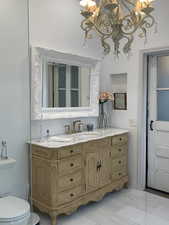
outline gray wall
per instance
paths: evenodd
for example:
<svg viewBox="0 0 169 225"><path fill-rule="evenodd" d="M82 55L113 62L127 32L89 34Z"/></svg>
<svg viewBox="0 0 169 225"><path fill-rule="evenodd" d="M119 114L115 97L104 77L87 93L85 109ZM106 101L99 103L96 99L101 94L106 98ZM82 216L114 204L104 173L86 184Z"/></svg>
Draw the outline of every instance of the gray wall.
<svg viewBox="0 0 169 225"><path fill-rule="evenodd" d="M89 40L85 46L83 46L84 38L84 34L80 27L81 22L83 18L81 17L80 12L80 8L79 1L75 0L63 0L59 1L53 0L30 0L30 39L31 46L39 46L45 48L53 49L58 51L70 53L83 56L94 57L98 58L101 57L102 49L98 47L100 47L100 42L96 39ZM73 121L71 120L53 120L51 121L45 121L42 125L44 135L45 135L46 129L50 129L52 134L55 134L64 132L64 125ZM38 137L40 134L40 122L36 121L32 123L32 137ZM89 118L85 119L81 119L87 123L90 122L96 124L96 118Z"/></svg>
<svg viewBox="0 0 169 225"><path fill-rule="evenodd" d="M1 32L0 39L0 130L0 140L5 139L8 141L9 155L16 159L17 163L14 169L6 171L0 171L0 192L6 192L10 191L19 196L25 196L28 182L27 156L25 143L29 135L29 84L28 61L27 18L27 9L26 0L2 0L0 6L0 28ZM80 28L80 22L82 18L79 14L79 2L75 0L64 0L60 1L52 0L30 0L31 45L40 46L87 56L94 56L98 57L101 53L100 43L95 39L88 42L87 47L82 47L83 39L83 34ZM154 35L153 30L148 34L148 44L144 47L144 41L137 38L132 46L133 54L129 61L125 56L121 55L119 60L115 61L112 54L105 57L102 69L101 90L111 90L112 86L110 79L110 74L128 73L128 83L127 87L128 93L128 111L123 115L113 113L113 122L114 126L123 127L124 123L127 124L131 132L129 154L130 178L132 186L137 186L137 126L130 126L129 121L137 122L138 118L138 107L139 101L138 97L139 83L139 50L141 49L158 47L163 46L169 46L169 38L168 16L169 0L155 1L156 10L155 15L158 22L158 34ZM63 131L63 124L72 121L62 120L56 120L52 121L45 121L43 125L44 129L51 127L54 133ZM35 121L32 125L33 135L36 136L39 132L39 123ZM90 121L95 121L91 117Z"/></svg>
<svg viewBox="0 0 169 225"><path fill-rule="evenodd" d="M127 79L128 109L126 112L121 113L114 111L112 115L113 125L114 127L128 128L130 131L129 161L130 180L132 187L137 187L137 172L138 160L137 144L138 136L137 132L138 126L137 122L140 120L138 112L140 102L139 95L140 85L140 81L142 78L140 73L140 69L142 65L140 65L140 58L139 56L140 50L147 49L169 46L169 28L167 19L169 15L169 0L165 0L161 1L153 1L155 9L154 15L158 24L158 33L154 34L154 27L149 31L147 35L148 42L145 46L144 39L139 39L136 33L134 42L132 46L132 53L129 59L125 54L121 54L118 60L114 60L113 52L104 59L102 70L101 85L102 83L101 90L112 90L112 85L111 78L110 74L128 73Z"/></svg>
<svg viewBox="0 0 169 225"><path fill-rule="evenodd" d="M10 192L18 196L25 197L27 190L28 179L27 158L27 152L25 143L29 136L29 84L28 61L28 32L27 9L27 0L1 0L0 9L0 141L3 139L7 140L8 146L9 156L15 158L17 161L15 167L12 169L0 171L0 193Z"/></svg>

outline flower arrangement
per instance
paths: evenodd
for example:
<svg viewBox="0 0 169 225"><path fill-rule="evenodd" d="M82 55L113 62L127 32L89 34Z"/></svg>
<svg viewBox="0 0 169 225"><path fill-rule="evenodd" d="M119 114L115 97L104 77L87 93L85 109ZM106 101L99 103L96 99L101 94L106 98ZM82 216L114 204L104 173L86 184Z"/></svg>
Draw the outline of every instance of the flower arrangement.
<svg viewBox="0 0 169 225"><path fill-rule="evenodd" d="M105 103L109 101L113 101L114 99L113 94L109 92L101 92L99 98L99 110L98 125L99 128L106 128L110 127L111 121L110 123L111 119L110 118L111 116L107 114L104 110L104 103Z"/></svg>
<svg viewBox="0 0 169 225"><path fill-rule="evenodd" d="M113 101L114 99L113 95L109 92L101 92L99 98L99 103L102 104L103 104L109 101Z"/></svg>

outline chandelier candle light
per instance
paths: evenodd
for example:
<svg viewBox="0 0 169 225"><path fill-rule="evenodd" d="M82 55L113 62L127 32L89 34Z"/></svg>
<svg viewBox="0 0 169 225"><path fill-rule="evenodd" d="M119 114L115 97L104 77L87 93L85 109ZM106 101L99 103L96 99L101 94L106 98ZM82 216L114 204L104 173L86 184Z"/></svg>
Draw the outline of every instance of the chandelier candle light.
<svg viewBox="0 0 169 225"><path fill-rule="evenodd" d="M124 53L128 53L131 49L131 45L134 39L134 33L138 30L140 30L139 37L146 38L147 30L152 27L155 23L155 19L151 14L154 9L152 6L152 0L81 0L80 4L83 8L81 14L85 19L81 22L81 27L85 32L85 39L93 38L90 32L94 30L99 36L101 40L102 47L104 48L104 53L109 55L111 48L109 42L110 38L114 44L114 52L117 56L120 52L120 42L125 39L123 50Z"/></svg>

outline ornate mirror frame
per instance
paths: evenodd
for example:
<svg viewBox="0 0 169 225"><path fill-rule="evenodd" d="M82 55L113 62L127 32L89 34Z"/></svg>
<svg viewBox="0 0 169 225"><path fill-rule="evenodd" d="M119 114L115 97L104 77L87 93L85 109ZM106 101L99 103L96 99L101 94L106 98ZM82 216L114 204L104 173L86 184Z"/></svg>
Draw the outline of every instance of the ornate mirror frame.
<svg viewBox="0 0 169 225"><path fill-rule="evenodd" d="M32 59L31 70L31 92L32 120L44 120L55 119L68 118L91 117L97 117L99 113L98 99L99 93L99 88L100 66L101 62L99 59L95 59L66 53L56 51L48 49L37 47L32 47L31 52ZM83 107L49 108L42 108L42 92L43 90L42 85L43 68L45 64L46 60L53 60L53 62L62 63L81 66L87 66L91 67L90 88L90 107Z"/></svg>

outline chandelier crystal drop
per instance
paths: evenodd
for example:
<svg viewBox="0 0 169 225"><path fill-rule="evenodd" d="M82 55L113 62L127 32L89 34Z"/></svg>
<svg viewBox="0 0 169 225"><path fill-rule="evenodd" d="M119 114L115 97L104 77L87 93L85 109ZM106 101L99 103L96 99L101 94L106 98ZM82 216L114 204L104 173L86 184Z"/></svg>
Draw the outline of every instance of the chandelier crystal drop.
<svg viewBox="0 0 169 225"><path fill-rule="evenodd" d="M139 30L139 37L146 39L147 31L150 28L155 24L155 20L153 16L152 17L152 12L154 9L152 5L152 0L81 0L80 4L82 8L81 14L84 18L81 24L81 28L85 33L85 39L93 38L92 37L91 31L96 31L100 38L102 47L104 48L104 53L109 54L111 50L110 44L110 40L112 40L114 44L114 51L115 55L119 55L120 51L120 42L123 41L123 53L129 53L131 49L131 45L134 39L134 33Z"/></svg>

